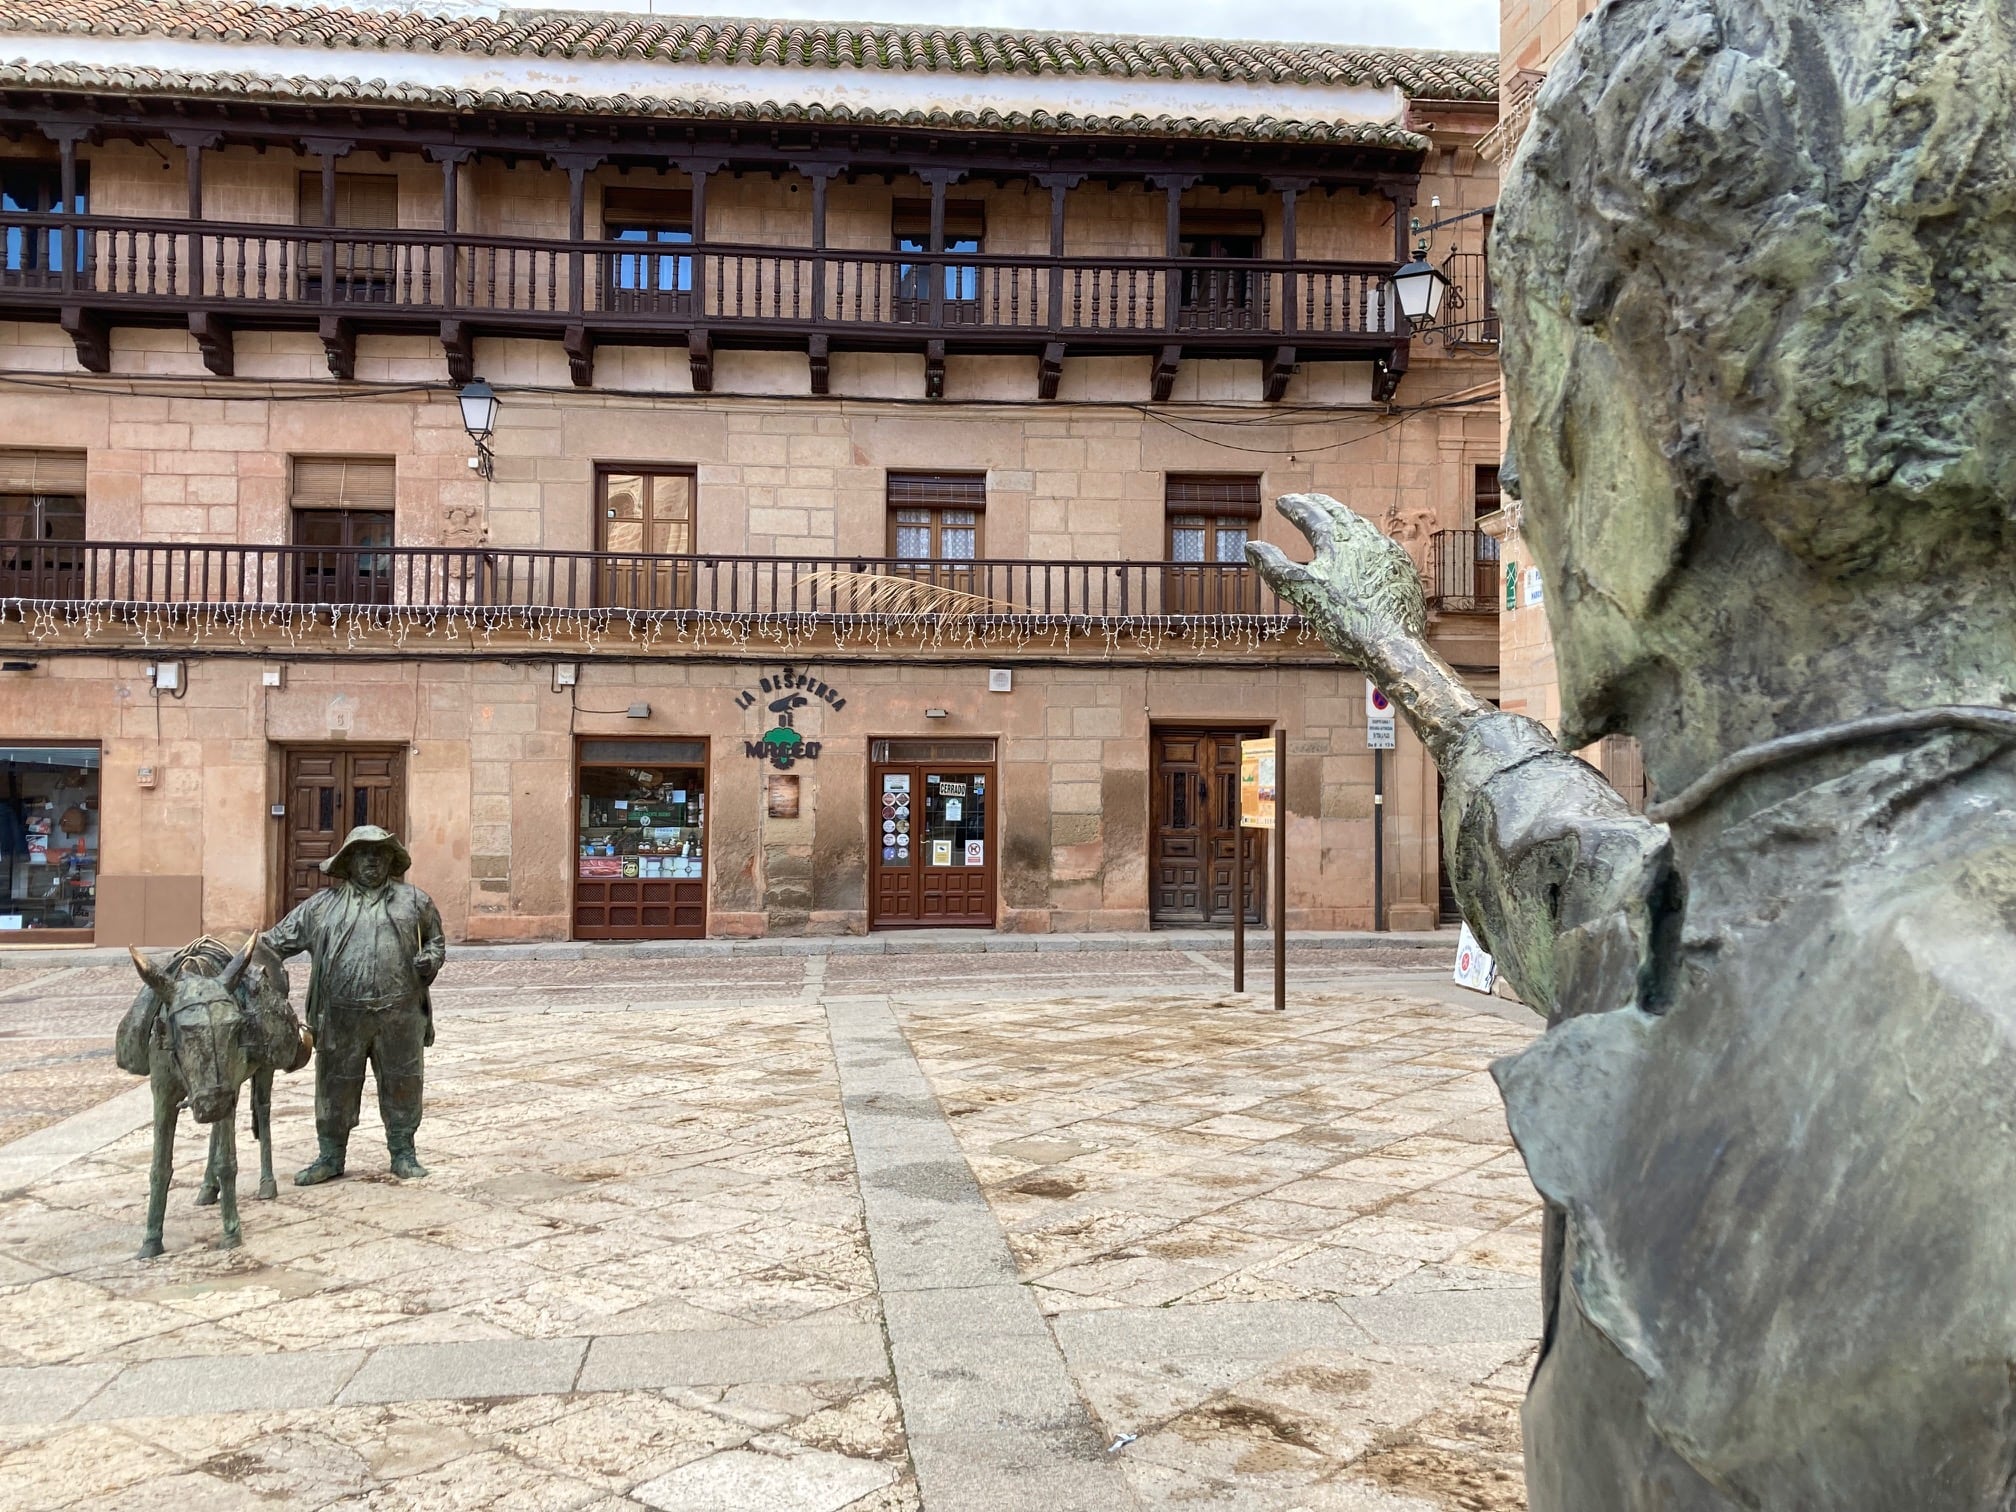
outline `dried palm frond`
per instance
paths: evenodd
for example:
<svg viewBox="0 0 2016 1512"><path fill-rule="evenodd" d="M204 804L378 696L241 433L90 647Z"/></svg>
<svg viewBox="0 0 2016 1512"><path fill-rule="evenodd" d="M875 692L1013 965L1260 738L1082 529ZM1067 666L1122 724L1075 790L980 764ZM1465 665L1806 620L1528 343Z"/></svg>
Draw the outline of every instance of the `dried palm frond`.
<svg viewBox="0 0 2016 1512"><path fill-rule="evenodd" d="M959 589L923 576L915 577L829 569L796 579L793 586L809 590L811 603L830 602L831 612L903 621L968 622L1031 613L1025 606ZM954 567L946 575L960 573Z"/></svg>

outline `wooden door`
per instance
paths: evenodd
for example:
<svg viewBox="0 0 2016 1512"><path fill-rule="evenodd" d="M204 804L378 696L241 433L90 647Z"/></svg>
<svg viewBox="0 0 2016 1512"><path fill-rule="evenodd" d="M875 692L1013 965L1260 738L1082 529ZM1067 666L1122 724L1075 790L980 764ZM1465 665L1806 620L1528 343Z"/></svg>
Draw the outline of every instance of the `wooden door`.
<svg viewBox="0 0 2016 1512"><path fill-rule="evenodd" d="M910 765L878 763L871 767L871 924L876 927L991 926L996 918L998 785L993 764L941 762Z"/></svg>
<svg viewBox="0 0 2016 1512"><path fill-rule="evenodd" d="M1154 734L1152 923L1230 924L1237 885L1239 743L1266 731L1157 730ZM1263 920L1267 833L1255 830L1248 838L1247 921L1256 925Z"/></svg>
<svg viewBox="0 0 2016 1512"><path fill-rule="evenodd" d="M320 863L334 854L351 828L371 823L399 835L405 820L403 752L396 748L310 747L286 751L284 863L282 909L289 910L334 880L320 872Z"/></svg>

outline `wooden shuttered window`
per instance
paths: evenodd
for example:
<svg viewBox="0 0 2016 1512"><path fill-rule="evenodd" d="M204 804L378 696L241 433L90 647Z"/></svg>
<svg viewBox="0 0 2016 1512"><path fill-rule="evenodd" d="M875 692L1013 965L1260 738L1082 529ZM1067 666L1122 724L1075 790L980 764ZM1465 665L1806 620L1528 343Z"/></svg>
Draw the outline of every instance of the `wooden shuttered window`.
<svg viewBox="0 0 2016 1512"><path fill-rule="evenodd" d="M1169 514L1256 519L1261 518L1260 478L1253 476L1223 475L1169 475L1165 484L1166 509Z"/></svg>
<svg viewBox="0 0 2016 1512"><path fill-rule="evenodd" d="M0 494L83 495L86 490L86 452L39 449L0 449Z"/></svg>
<svg viewBox="0 0 2016 1512"><path fill-rule="evenodd" d="M930 473L920 472L899 473L891 472L887 479L889 507L945 508L980 511L984 510L986 499L986 479L984 474Z"/></svg>
<svg viewBox="0 0 2016 1512"><path fill-rule="evenodd" d="M326 457L295 457L292 464L292 503L295 508L391 511L396 506L395 467L392 458Z"/></svg>
<svg viewBox="0 0 2016 1512"><path fill-rule="evenodd" d="M331 224L336 228L385 229L398 227L398 178L394 175L339 173L335 175L335 214ZM320 172L302 172L298 178L297 225L318 226L323 224L322 178Z"/></svg>

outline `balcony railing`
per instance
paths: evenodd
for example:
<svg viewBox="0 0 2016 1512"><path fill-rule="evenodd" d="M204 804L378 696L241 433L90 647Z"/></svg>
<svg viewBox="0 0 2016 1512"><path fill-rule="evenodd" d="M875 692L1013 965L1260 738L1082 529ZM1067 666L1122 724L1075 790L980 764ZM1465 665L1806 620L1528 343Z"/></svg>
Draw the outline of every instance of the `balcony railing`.
<svg viewBox="0 0 2016 1512"><path fill-rule="evenodd" d="M1496 347L1500 339L1500 320L1486 254L1479 252L1453 252L1445 260L1441 268L1450 281L1438 323L1432 328L1448 347Z"/></svg>
<svg viewBox="0 0 2016 1512"><path fill-rule="evenodd" d="M406 318L469 319L511 330L588 323L620 340L623 331L692 326L892 335L926 330L983 338L1043 337L1114 342L1152 338L1206 344L1246 341L1391 343L1401 335L1387 263L1181 259L788 248L712 243L662 245L506 237L418 230L362 230L91 216L68 217L0 211L0 304L156 312L226 308L233 319L301 319L335 312L382 326ZM37 257L64 248L66 226L75 255Z"/></svg>
<svg viewBox="0 0 2016 1512"><path fill-rule="evenodd" d="M12 605L77 604L160 606L172 610L204 605L311 612L377 608L696 615L755 621L773 617L802 621L901 620L912 623L1102 622L1225 617L1286 621L1295 615L1248 566L1193 563L993 560L929 562L862 557L805 558L722 555L661 555L449 547L346 548L225 544L0 542L0 600Z"/></svg>
<svg viewBox="0 0 2016 1512"><path fill-rule="evenodd" d="M1501 581L1500 544L1497 539L1478 530L1439 531L1431 536L1427 599L1430 608L1451 612L1497 612Z"/></svg>

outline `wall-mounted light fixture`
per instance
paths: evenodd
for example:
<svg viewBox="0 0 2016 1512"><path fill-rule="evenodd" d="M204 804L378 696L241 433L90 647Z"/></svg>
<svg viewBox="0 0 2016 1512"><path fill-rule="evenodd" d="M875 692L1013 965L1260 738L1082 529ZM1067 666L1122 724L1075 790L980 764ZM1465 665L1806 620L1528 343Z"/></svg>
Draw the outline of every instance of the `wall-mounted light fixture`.
<svg viewBox="0 0 2016 1512"><path fill-rule="evenodd" d="M461 388L458 398L465 428L477 449L475 469L479 477L488 480L493 477L494 459L489 444L495 428L500 402L496 393L484 380L478 378Z"/></svg>
<svg viewBox="0 0 2016 1512"><path fill-rule="evenodd" d="M943 708L927 708L924 712L926 719L944 719L948 717L948 711Z"/></svg>
<svg viewBox="0 0 2016 1512"><path fill-rule="evenodd" d="M648 719L651 715L651 706L647 701L630 704L626 712L626 716L631 719Z"/></svg>
<svg viewBox="0 0 2016 1512"><path fill-rule="evenodd" d="M8 660L0 663L0 671L9 672L27 672L35 670L38 664L34 661L22 660Z"/></svg>

